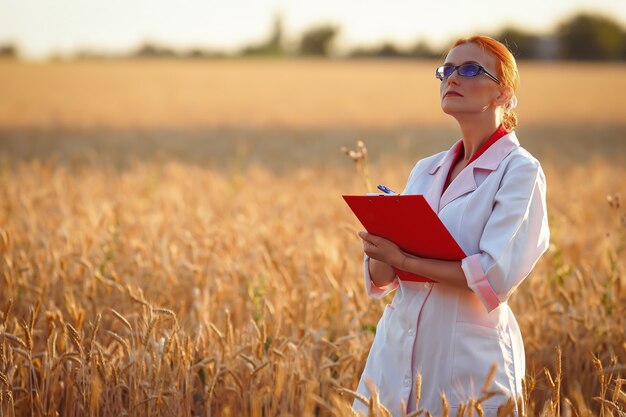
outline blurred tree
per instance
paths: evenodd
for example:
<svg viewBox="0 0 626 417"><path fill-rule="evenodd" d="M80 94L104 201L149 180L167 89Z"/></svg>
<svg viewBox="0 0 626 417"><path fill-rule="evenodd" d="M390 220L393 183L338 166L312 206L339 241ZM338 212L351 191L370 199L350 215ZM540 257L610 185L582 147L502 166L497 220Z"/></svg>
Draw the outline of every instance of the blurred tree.
<svg viewBox="0 0 626 417"><path fill-rule="evenodd" d="M328 56L332 42L340 30L337 27L329 25L323 25L321 26L313 27L305 32L302 36L299 50L300 54L305 55Z"/></svg>
<svg viewBox="0 0 626 417"><path fill-rule="evenodd" d="M0 45L0 57L5 58L15 58L18 56L18 52L16 47L14 45L10 44L6 44L4 45Z"/></svg>
<svg viewBox="0 0 626 417"><path fill-rule="evenodd" d="M207 50L196 47L191 49L187 52L185 56L191 58L215 58L226 57L226 54L220 52L209 50Z"/></svg>
<svg viewBox="0 0 626 417"><path fill-rule="evenodd" d="M267 55L276 56L284 54L283 44L283 27L281 15L276 15L274 19L273 29L268 39L260 44L245 47L241 52L242 55L258 55Z"/></svg>
<svg viewBox="0 0 626 417"><path fill-rule="evenodd" d="M528 33L513 27L506 27L494 38L506 45L517 59L531 59L544 58L541 53L540 48L540 37L536 35Z"/></svg>
<svg viewBox="0 0 626 417"><path fill-rule="evenodd" d="M392 58L403 57L401 56L406 55L396 47L393 43L389 42L385 42L376 50L375 54L377 57Z"/></svg>
<svg viewBox="0 0 626 417"><path fill-rule="evenodd" d="M437 52L430 47L426 42L422 41L418 41L413 47L409 49L408 54L410 57L421 58L440 58L442 55L442 51Z"/></svg>
<svg viewBox="0 0 626 417"><path fill-rule="evenodd" d="M153 57L175 57L178 55L177 51L167 47L148 42L146 42L135 51L133 55L139 57L144 57L148 58Z"/></svg>
<svg viewBox="0 0 626 417"><path fill-rule="evenodd" d="M596 60L604 60L619 59L624 57L624 31L619 24L609 18L603 16L586 14L580 14L559 25L557 29L556 34L560 44L561 57L567 59Z"/></svg>
<svg viewBox="0 0 626 417"><path fill-rule="evenodd" d="M441 58L441 53L433 50L429 45L422 41L421 41L408 49L401 49L391 42L385 42L379 46L366 48L358 47L352 50L348 55L350 57L371 57L375 58L379 57L388 58Z"/></svg>
<svg viewBox="0 0 626 417"><path fill-rule="evenodd" d="M356 47L348 52L347 57L352 58L365 58L372 57L374 53L372 48Z"/></svg>

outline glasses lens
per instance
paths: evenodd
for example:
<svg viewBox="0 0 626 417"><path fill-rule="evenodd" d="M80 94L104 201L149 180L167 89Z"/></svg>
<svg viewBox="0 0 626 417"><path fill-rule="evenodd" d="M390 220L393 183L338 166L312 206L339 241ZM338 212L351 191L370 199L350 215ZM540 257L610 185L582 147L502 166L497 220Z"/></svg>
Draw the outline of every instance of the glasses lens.
<svg viewBox="0 0 626 417"><path fill-rule="evenodd" d="M444 66L441 66L436 69L436 78L440 79L441 80L445 78L444 71Z"/></svg>
<svg viewBox="0 0 626 417"><path fill-rule="evenodd" d="M466 64L459 66L458 71L461 76L470 77L476 76L480 73L481 69L481 66L476 64Z"/></svg>
<svg viewBox="0 0 626 417"><path fill-rule="evenodd" d="M443 65L439 67L438 67L436 71L436 77L442 80L443 79L448 78L455 71L455 67L450 65Z"/></svg>

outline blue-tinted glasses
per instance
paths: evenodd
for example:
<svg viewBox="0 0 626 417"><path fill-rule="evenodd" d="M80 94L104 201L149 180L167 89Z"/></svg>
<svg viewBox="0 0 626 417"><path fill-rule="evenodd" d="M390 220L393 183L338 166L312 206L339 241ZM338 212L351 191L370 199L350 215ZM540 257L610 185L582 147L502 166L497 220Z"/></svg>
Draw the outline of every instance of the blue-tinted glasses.
<svg viewBox="0 0 626 417"><path fill-rule="evenodd" d="M458 71L458 75L465 77L473 77L477 76L482 72L494 81L499 84L500 83L497 77L488 72L485 68L478 64L472 63L467 63L457 66L452 65L448 64L445 64L437 68L435 74L437 79L442 80L446 79L454 73L454 71Z"/></svg>

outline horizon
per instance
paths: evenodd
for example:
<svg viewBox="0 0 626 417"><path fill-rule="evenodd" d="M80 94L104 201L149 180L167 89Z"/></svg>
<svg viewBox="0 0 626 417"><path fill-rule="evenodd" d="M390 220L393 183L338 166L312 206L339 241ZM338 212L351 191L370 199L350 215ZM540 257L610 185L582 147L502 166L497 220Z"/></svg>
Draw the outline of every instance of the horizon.
<svg viewBox="0 0 626 417"><path fill-rule="evenodd" d="M334 51L338 56L359 47L373 47L388 42L400 48L408 48L422 41L433 49L443 49L452 39L472 33L492 34L508 26L539 35L549 35L558 24L579 13L587 13L605 16L624 26L626 21L626 3L615 0L598 1L591 7L583 0L556 0L546 4L538 0L530 0L522 4L507 5L505 10L497 0L486 0L477 5L455 0L448 1L445 8L430 8L404 0L384 5L372 0L346 0L339 4L324 0L312 4L302 0L260 0L250 3L243 0L234 0L226 5L196 0L189 0L184 7L177 7L169 0L137 0L129 5L121 0L100 4L93 0L60 0L54 3L37 3L33 0L27 0L16 3L9 0L0 0L0 44L14 45L22 59L37 60L69 56L88 51L114 55L131 53L146 44L164 46L177 50L198 49L227 54L235 53L246 46L259 43L271 34L276 17L280 16L286 48L293 46L306 29L324 24L336 25L339 29Z"/></svg>

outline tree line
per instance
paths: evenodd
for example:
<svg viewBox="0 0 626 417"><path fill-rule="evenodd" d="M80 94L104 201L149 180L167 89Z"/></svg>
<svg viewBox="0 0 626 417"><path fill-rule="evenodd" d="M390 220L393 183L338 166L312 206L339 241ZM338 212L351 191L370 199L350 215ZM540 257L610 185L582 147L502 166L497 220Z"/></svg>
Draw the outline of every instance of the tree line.
<svg viewBox="0 0 626 417"><path fill-rule="evenodd" d="M582 13L559 22L549 34L539 35L514 27L506 27L491 36L508 45L518 59L539 60L626 60L626 29L610 17L596 14ZM245 46L234 54L198 48L183 51L163 45L148 42L127 54L120 56L105 55L96 51L80 51L75 54L75 58L158 57L183 58L223 57L240 56L246 57L255 56L286 57L306 56L325 57L333 55L333 48L337 38L340 34L340 26L325 24L312 27L304 31L296 42L288 42L283 33L282 20L278 15L274 20L272 32L267 38L257 43ZM400 47L391 42L385 42L373 47L357 47L347 52L346 57L351 58L440 58L445 51L434 48L421 39L409 47ZM0 57L19 58L19 49L13 44L0 45Z"/></svg>
<svg viewBox="0 0 626 417"><path fill-rule="evenodd" d="M570 60L626 60L626 29L610 17L594 14L582 13L558 23L552 33L539 35L514 27L506 27L491 36L506 44L518 59L545 60L561 59ZM432 47L425 41L419 40L410 48L401 48L390 42L384 42L377 46L366 48L358 47L348 52L347 57L421 58L440 58L446 52ZM324 25L309 29L302 35L299 48L296 53L300 55L308 55L327 56L331 50L333 42L339 33L339 28L331 25ZM275 36L272 40L273 45L277 45Z"/></svg>

